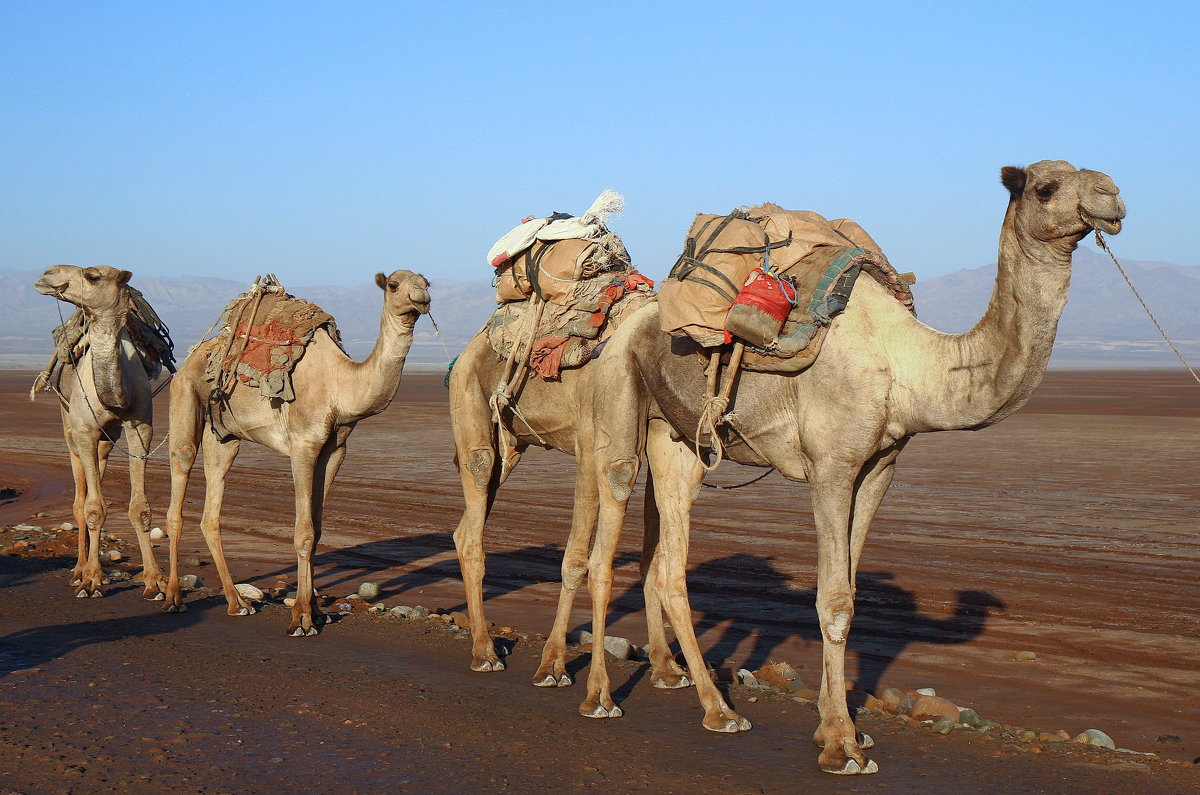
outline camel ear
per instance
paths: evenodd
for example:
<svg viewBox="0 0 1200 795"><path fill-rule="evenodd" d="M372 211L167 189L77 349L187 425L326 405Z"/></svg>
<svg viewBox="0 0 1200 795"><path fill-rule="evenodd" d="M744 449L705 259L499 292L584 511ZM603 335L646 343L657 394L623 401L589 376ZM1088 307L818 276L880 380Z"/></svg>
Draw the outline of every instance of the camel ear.
<svg viewBox="0 0 1200 795"><path fill-rule="evenodd" d="M123 286L127 284L132 276L132 272L125 270L120 270L118 278L118 285Z"/></svg>
<svg viewBox="0 0 1200 795"><path fill-rule="evenodd" d="M375 277L375 283L382 289L386 291L387 287L387 277L382 273L377 273Z"/></svg>
<svg viewBox="0 0 1200 795"><path fill-rule="evenodd" d="M1026 173L1024 169L1016 166L1006 166L1001 169L1001 182L1009 191L1013 199L1019 198L1023 193L1026 181Z"/></svg>

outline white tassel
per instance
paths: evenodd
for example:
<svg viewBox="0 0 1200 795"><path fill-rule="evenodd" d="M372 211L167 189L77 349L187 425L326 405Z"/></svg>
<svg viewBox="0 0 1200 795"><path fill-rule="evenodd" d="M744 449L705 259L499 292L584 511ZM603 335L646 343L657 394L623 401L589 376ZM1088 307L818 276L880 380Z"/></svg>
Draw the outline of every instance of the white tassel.
<svg viewBox="0 0 1200 795"><path fill-rule="evenodd" d="M605 189L590 206L580 219L583 224L605 223L610 219L621 213L624 207L624 197L619 193L610 189Z"/></svg>

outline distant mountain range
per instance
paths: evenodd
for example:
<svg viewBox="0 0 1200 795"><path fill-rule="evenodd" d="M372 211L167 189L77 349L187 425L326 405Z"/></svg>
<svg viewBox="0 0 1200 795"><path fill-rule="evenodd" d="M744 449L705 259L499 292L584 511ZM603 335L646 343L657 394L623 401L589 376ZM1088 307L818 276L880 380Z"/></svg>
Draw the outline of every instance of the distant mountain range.
<svg viewBox="0 0 1200 795"><path fill-rule="evenodd" d="M1108 257L1084 246L1075 253L1070 298L1059 326L1051 367L1176 367L1180 366ZM467 282L435 279L432 283L433 313L441 332L440 340L428 319L420 320L408 365L425 368L444 367L448 357L454 357L486 321L494 307L494 289L487 280ZM50 330L60 322L55 300L36 294L31 286L40 273L0 273L0 367L42 368L50 352ZM1194 367L1200 358L1200 267L1128 260L1122 264L1150 308ZM180 359L214 322L227 302L249 285L215 278L135 278L134 282L170 327ZM913 287L919 319L945 332L961 332L971 327L984 312L995 280L994 264L920 281ZM336 318L349 353L358 359L366 355L374 344L382 302L380 291L371 281L344 287L286 285L292 293L317 303Z"/></svg>

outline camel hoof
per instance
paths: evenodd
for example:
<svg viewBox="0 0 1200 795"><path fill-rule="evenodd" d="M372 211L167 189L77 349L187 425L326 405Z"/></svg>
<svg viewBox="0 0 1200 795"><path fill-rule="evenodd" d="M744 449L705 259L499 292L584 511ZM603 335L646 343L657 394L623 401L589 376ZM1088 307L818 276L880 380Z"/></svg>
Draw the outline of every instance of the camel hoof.
<svg viewBox="0 0 1200 795"><path fill-rule="evenodd" d="M580 714L589 718L614 718L621 717L623 713L619 706L614 705L612 708L606 708L602 705L598 705L590 711L583 709L580 710Z"/></svg>
<svg viewBox="0 0 1200 795"><path fill-rule="evenodd" d="M748 720L739 716L737 719L731 718L727 719L719 726L712 726L706 723L704 724L704 728L710 731L721 733L734 733L751 730L752 725Z"/></svg>
<svg viewBox="0 0 1200 795"><path fill-rule="evenodd" d="M535 678L532 683L535 687L564 687L571 686L573 682L569 675L565 674L558 676L551 672L546 674L539 679Z"/></svg>
<svg viewBox="0 0 1200 795"><path fill-rule="evenodd" d="M840 768L820 768L825 772L831 773L837 775L867 775L877 773L879 769L877 764L872 760L868 759L865 768L860 765L857 760L851 758Z"/></svg>
<svg viewBox="0 0 1200 795"><path fill-rule="evenodd" d="M186 612L188 606L181 604L168 604L163 609L164 612L171 613L181 613Z"/></svg>
<svg viewBox="0 0 1200 795"><path fill-rule="evenodd" d="M693 683L687 675L675 675L666 677L656 678L652 680L653 687L661 689L681 689L691 687Z"/></svg>
<svg viewBox="0 0 1200 795"><path fill-rule="evenodd" d="M498 659L493 661L487 659L476 662L471 666L471 670L478 672L497 672L505 670L505 664Z"/></svg>
<svg viewBox="0 0 1200 795"><path fill-rule="evenodd" d="M80 589L76 595L76 598L87 598L88 596L86 589Z"/></svg>
<svg viewBox="0 0 1200 795"><path fill-rule="evenodd" d="M91 591L90 598L99 598L103 596L102 591L98 589Z"/></svg>
<svg viewBox="0 0 1200 795"><path fill-rule="evenodd" d="M76 577L70 582L70 587L74 587L82 585L82 577Z"/></svg>
<svg viewBox="0 0 1200 795"><path fill-rule="evenodd" d="M163 601L165 598L165 594L159 592L151 596L145 598L150 601Z"/></svg>
<svg viewBox="0 0 1200 795"><path fill-rule="evenodd" d="M858 744L861 749L869 749L875 746L874 740L866 733L859 733L858 738Z"/></svg>
<svg viewBox="0 0 1200 795"><path fill-rule="evenodd" d="M252 607L243 606L237 609L236 612L230 612L229 615L236 617L252 615L256 613L256 610Z"/></svg>

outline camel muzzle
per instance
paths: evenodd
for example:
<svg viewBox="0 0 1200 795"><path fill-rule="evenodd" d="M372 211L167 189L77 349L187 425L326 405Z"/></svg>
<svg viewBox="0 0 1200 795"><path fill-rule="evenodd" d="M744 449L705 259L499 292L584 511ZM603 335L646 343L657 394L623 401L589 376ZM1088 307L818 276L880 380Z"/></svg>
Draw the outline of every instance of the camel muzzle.
<svg viewBox="0 0 1200 795"><path fill-rule="evenodd" d="M57 297L61 296L67 285L64 283L60 285L56 285L48 281L44 276L35 281L34 288L39 294L56 296Z"/></svg>

